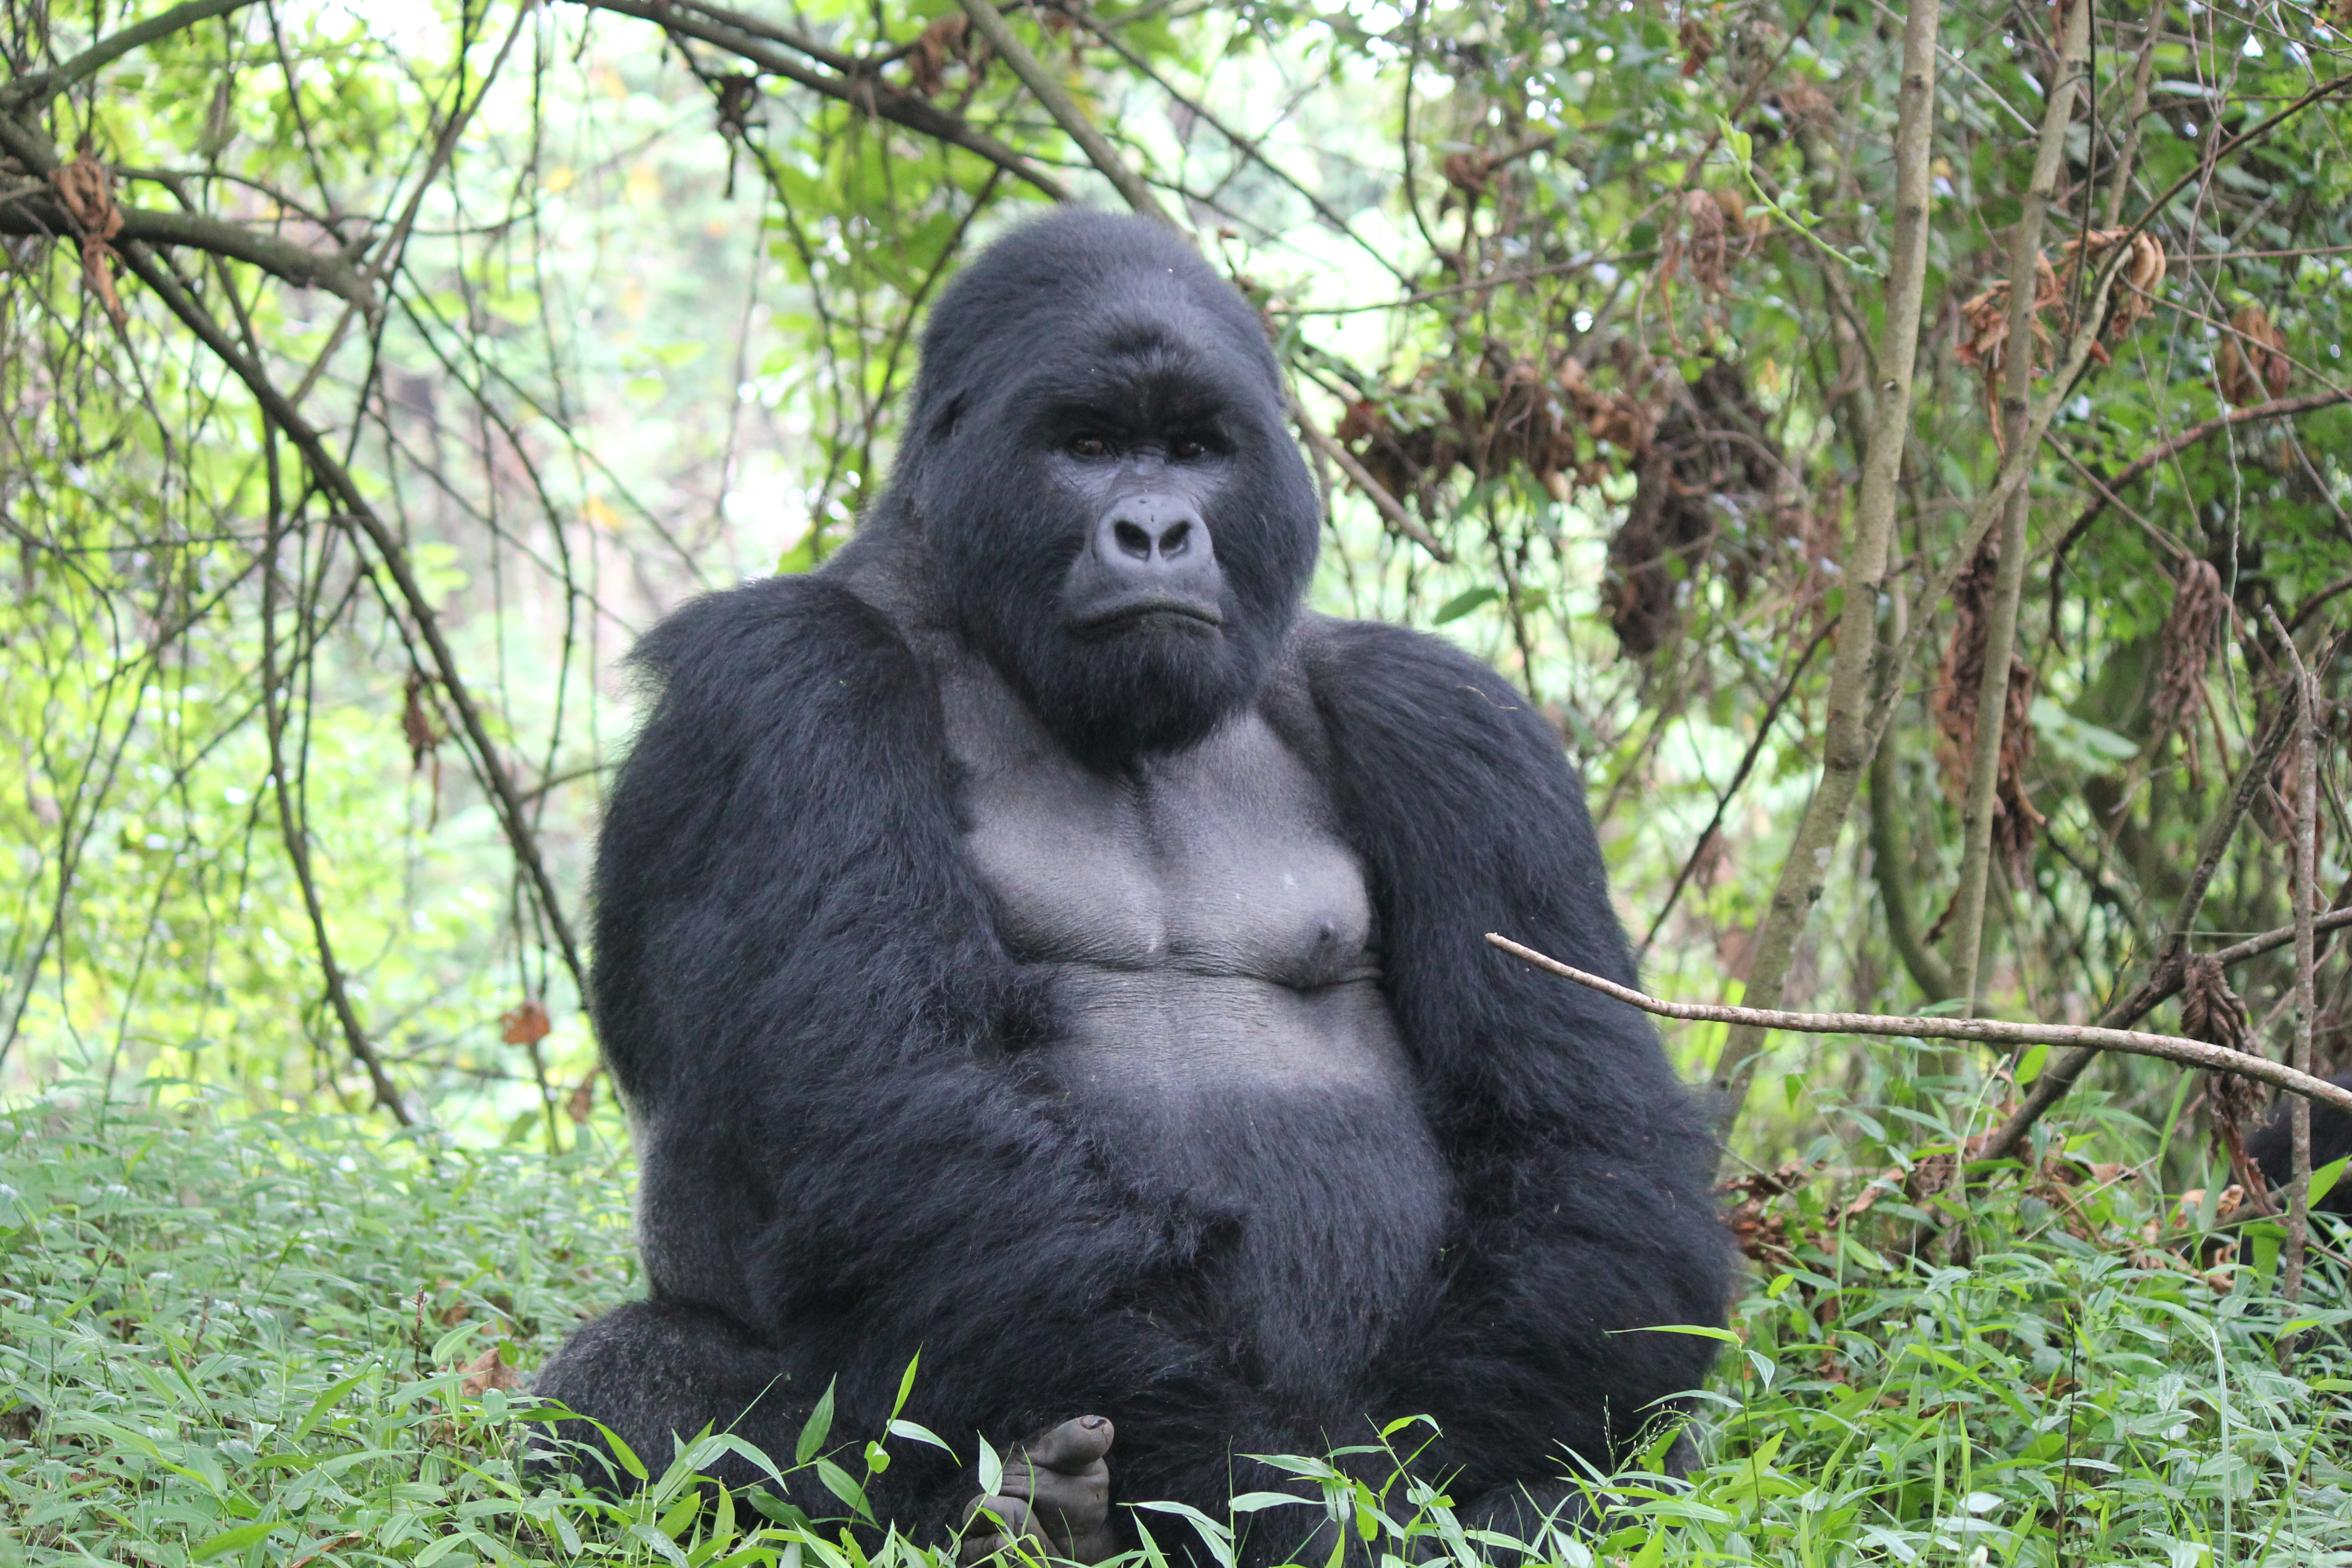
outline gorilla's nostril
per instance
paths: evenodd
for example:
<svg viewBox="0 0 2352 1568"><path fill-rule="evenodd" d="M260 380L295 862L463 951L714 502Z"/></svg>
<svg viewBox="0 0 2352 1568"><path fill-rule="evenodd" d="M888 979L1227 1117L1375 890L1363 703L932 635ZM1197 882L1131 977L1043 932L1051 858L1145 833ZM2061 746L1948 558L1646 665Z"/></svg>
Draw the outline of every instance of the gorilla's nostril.
<svg viewBox="0 0 2352 1568"><path fill-rule="evenodd" d="M1163 558L1171 558L1181 554L1189 548L1191 525L1189 521L1180 521L1169 528L1161 536L1159 542L1160 552Z"/></svg>
<svg viewBox="0 0 2352 1568"><path fill-rule="evenodd" d="M1147 531L1133 521L1120 521L1114 524L1113 534L1116 544L1121 552L1139 561L1149 561L1152 552L1151 540Z"/></svg>

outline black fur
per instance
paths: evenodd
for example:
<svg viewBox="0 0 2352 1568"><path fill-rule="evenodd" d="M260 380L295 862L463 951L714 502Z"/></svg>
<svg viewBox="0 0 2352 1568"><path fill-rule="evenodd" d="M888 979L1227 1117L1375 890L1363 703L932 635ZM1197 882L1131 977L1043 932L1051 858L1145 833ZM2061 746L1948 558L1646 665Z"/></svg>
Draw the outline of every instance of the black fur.
<svg viewBox="0 0 2352 1568"><path fill-rule="evenodd" d="M1443 1429L1420 1467L1488 1517L1517 1519L1527 1489L1556 1501L1567 1449L1603 1466L1707 1368L1709 1342L1644 1327L1722 1321L1731 1260L1708 1184L1712 1150L1643 1016L1493 952L1482 933L1498 930L1601 973L1634 978L1579 786L1549 725L1494 673L1429 637L1298 615L1317 538L1315 494L1285 426L1279 377L1253 313L1181 244L1137 221L1068 215L1031 226L972 264L939 305L895 487L853 547L820 574L763 582L690 604L648 637L638 657L659 695L611 795L597 861L593 1004L607 1060L635 1120L641 1169L640 1243L654 1298L589 1325L542 1372L539 1388L614 1426L658 1468L676 1431L730 1426L781 1457L827 1381L838 1379L836 1433L873 1436L909 1358L922 1352L912 1415L962 1448L965 1467L898 1442L877 1506L919 1537L939 1536L971 1494L971 1435L1003 1446L1083 1412L1114 1418L1113 1499L1184 1500L1219 1518L1233 1485L1276 1485L1238 1456L1370 1441L1372 1421L1425 1413ZM937 679L891 596L933 597L1075 753L1099 763L1187 743L1253 701L1322 780L1371 887L1387 994L1451 1183L1444 1252L1400 1288L1369 1258L1339 1277L1220 1270L1243 1221L1209 1182L1107 1160L1116 1131L1051 1091L1029 1054L1059 1027L1043 993L998 937L988 893L967 858ZM1139 426L1214 425L1200 482L1224 580L1225 636L1090 644L1065 633L1052 608L1085 524L1037 425L1039 404L1101 396L1100 367L1077 348L1112 326L1151 374L1114 392ZM1339 1102L1283 1126L1213 1129L1212 1138L1281 1139L1297 1173L1285 1225L1375 1235L1382 1208L1405 1201ZM1253 1558L1290 1546L1302 1510L1263 1513ZM1254 1359L1234 1347L1239 1321L1291 1336ZM1374 1179L1320 1183L1322 1148Z"/></svg>
<svg viewBox="0 0 2352 1568"><path fill-rule="evenodd" d="M2283 1190L2293 1179L2291 1100L2282 1096L2266 1119L2246 1137L2246 1152L2262 1171L2265 1181L2274 1193ZM2314 1104L2310 1113L2311 1168L2315 1171L2352 1152L2352 1118L2331 1107ZM2352 1182L2338 1181L2315 1207L2321 1211L2352 1217ZM2345 1072L2329 1079L2339 1088L2352 1089L2352 1072Z"/></svg>

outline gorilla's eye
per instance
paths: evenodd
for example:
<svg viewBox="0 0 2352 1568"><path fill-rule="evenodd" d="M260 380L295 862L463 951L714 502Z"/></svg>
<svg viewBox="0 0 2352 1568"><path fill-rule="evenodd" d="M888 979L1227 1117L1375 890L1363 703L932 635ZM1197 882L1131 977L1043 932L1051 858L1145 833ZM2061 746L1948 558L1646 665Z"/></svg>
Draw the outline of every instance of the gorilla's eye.
<svg viewBox="0 0 2352 1568"><path fill-rule="evenodd" d="M1171 441L1169 447L1171 458L1181 460L1192 460L1205 456L1208 450L1206 443L1197 437L1182 437Z"/></svg>
<svg viewBox="0 0 2352 1568"><path fill-rule="evenodd" d="M1066 444L1066 450L1073 456L1083 458L1098 458L1108 455L1108 444L1098 436L1082 435L1070 438Z"/></svg>

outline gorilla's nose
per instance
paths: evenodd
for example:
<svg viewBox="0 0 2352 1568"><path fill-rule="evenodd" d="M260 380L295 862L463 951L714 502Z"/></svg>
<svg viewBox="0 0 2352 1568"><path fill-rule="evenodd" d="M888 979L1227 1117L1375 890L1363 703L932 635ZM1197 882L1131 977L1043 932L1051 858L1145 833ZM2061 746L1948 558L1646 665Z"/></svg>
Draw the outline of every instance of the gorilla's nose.
<svg viewBox="0 0 2352 1568"><path fill-rule="evenodd" d="M1221 624L1222 579L1207 523L1191 500L1161 492L1143 492L1122 498L1101 515L1074 580L1073 621L1092 626L1157 614L1174 615L1213 625Z"/></svg>
<svg viewBox="0 0 2352 1568"><path fill-rule="evenodd" d="M1213 556L1207 526L1189 501L1175 497L1149 493L1126 498L1108 510L1097 526L1094 552L1115 575L1137 584L1165 581L1193 572Z"/></svg>

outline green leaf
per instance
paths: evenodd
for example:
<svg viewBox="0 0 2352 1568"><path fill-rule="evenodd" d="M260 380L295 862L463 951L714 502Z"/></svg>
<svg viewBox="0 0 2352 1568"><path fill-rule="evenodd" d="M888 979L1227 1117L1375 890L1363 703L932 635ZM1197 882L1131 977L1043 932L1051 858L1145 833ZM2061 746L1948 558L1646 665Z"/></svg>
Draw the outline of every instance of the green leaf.
<svg viewBox="0 0 2352 1568"><path fill-rule="evenodd" d="M1471 589L1454 596L1439 608L1433 618L1433 625L1442 626L1462 617L1480 606L1501 598L1502 590L1490 585Z"/></svg>
<svg viewBox="0 0 2352 1568"><path fill-rule="evenodd" d="M2020 1089L2029 1088L2040 1077L2047 1062L2050 1047L2046 1043L2038 1043L2030 1047L2016 1068L2015 1080Z"/></svg>
<svg viewBox="0 0 2352 1568"><path fill-rule="evenodd" d="M899 1381L890 1413L890 1417L894 1422L906 1406L916 1380L920 1356L919 1349L906 1365Z"/></svg>
<svg viewBox="0 0 2352 1568"><path fill-rule="evenodd" d="M829 1383L826 1389L816 1403L799 1434L795 1447L795 1462L805 1467L822 1451L829 1433L834 1413L835 1391L833 1383Z"/></svg>
<svg viewBox="0 0 2352 1568"><path fill-rule="evenodd" d="M232 1527L210 1537L196 1546L191 1554L193 1562L205 1562L215 1557L247 1549L260 1542L286 1521L274 1518Z"/></svg>
<svg viewBox="0 0 2352 1568"><path fill-rule="evenodd" d="M937 1435L919 1424L903 1418L891 1420L887 1429L889 1435L934 1447L954 1458L952 1449Z"/></svg>
<svg viewBox="0 0 2352 1568"><path fill-rule="evenodd" d="M2316 1208L2341 1179L2348 1163L2352 1163L2352 1154L2336 1160L2312 1172L2306 1206Z"/></svg>
<svg viewBox="0 0 2352 1568"><path fill-rule="evenodd" d="M872 1520L871 1510L864 1488L842 1468L832 1460L820 1458L814 1461L814 1467L821 1482L837 1498L848 1505L863 1519Z"/></svg>

